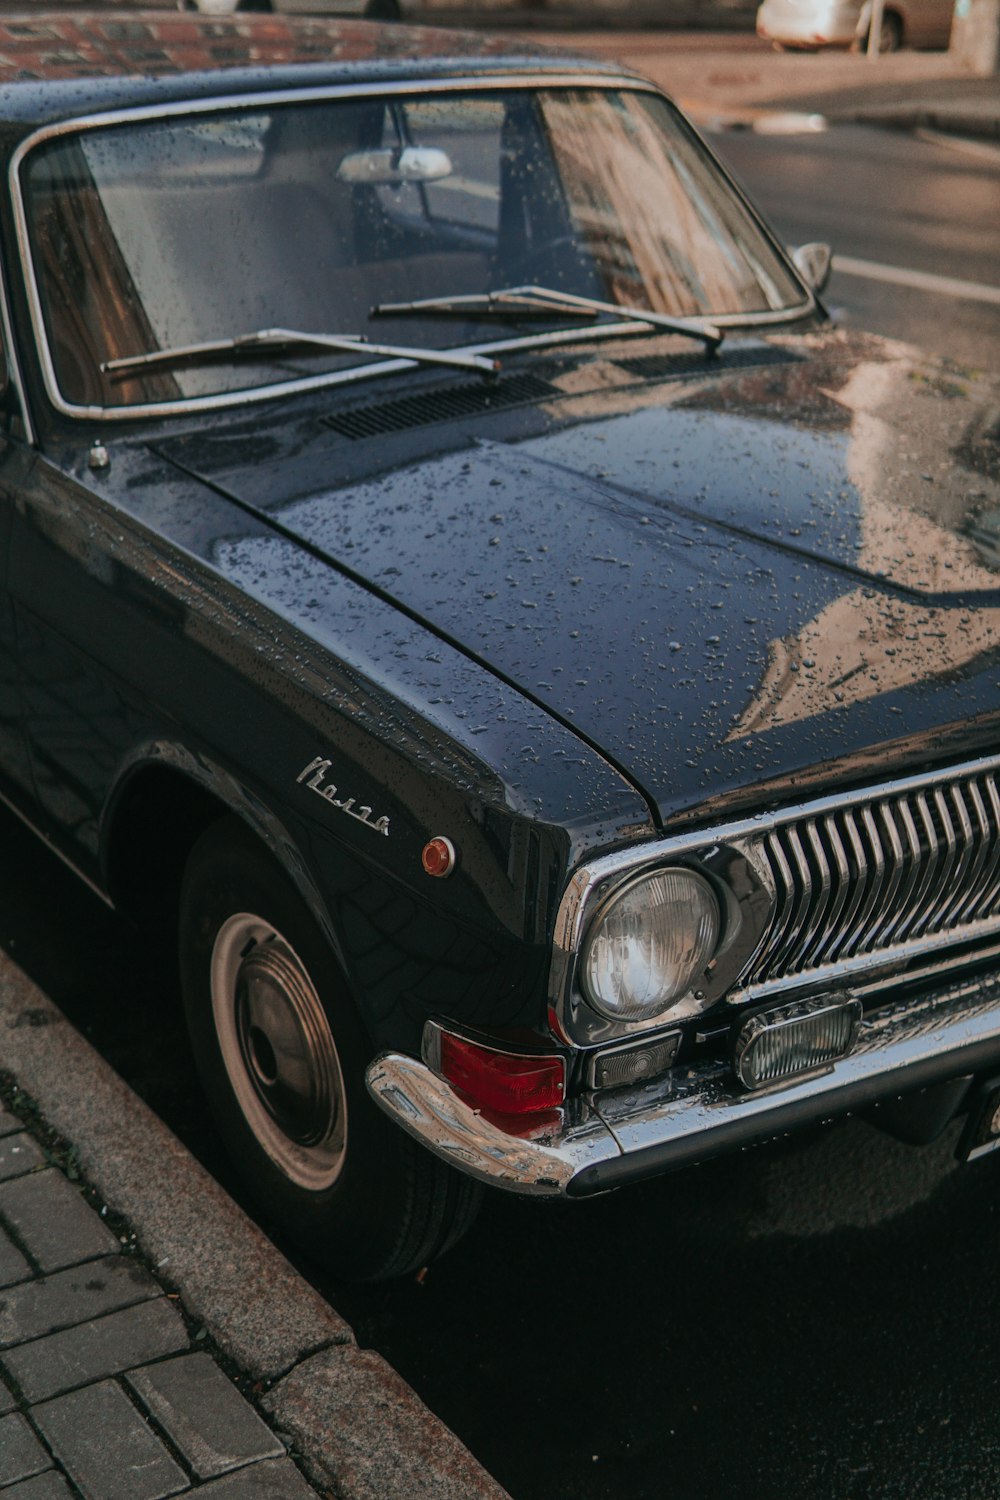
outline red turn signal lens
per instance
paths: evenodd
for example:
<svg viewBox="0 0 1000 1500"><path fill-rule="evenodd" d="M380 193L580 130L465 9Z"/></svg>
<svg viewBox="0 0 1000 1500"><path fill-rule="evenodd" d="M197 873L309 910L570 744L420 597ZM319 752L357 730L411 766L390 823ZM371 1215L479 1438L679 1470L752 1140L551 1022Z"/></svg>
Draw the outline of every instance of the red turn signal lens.
<svg viewBox="0 0 1000 1500"><path fill-rule="evenodd" d="M561 1056L513 1054L496 1051L443 1031L440 1035L440 1068L443 1076L477 1108L501 1114L525 1114L556 1108L562 1104L565 1096L565 1064Z"/></svg>

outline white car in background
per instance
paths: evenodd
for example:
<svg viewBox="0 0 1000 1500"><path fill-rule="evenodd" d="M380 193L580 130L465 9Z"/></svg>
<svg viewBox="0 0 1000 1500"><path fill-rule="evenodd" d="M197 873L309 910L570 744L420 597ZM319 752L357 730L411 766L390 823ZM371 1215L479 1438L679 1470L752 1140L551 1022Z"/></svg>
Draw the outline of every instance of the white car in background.
<svg viewBox="0 0 1000 1500"><path fill-rule="evenodd" d="M866 46L873 8L871 0L764 0L757 11L756 34L780 48L811 50L824 46ZM879 51L890 52L904 45L918 48L947 48L949 41L955 0L886 0L881 26Z"/></svg>

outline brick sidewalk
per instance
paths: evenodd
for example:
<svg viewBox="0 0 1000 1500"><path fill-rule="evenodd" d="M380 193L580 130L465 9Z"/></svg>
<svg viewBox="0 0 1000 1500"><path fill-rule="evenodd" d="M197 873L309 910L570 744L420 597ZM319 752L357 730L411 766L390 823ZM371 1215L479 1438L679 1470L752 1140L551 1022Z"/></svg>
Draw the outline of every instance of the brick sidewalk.
<svg viewBox="0 0 1000 1500"><path fill-rule="evenodd" d="M313 1500L317 1493L302 1477L279 1440L201 1343L205 1335L189 1332L177 1300L137 1259L133 1235L114 1231L63 1171L48 1164L39 1144L16 1116L0 1107L0 1495L3 1500L154 1500L191 1491L220 1500Z"/></svg>

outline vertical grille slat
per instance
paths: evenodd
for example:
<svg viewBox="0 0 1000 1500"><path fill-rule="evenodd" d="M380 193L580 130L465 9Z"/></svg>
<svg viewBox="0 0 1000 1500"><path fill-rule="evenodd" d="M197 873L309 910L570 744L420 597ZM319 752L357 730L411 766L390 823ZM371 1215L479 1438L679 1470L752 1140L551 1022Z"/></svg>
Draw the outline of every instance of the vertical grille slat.
<svg viewBox="0 0 1000 1500"><path fill-rule="evenodd" d="M752 969L751 980L768 972L773 955L780 951L792 915L791 896L792 884L791 873L776 833L772 832L766 836L764 851L771 869L776 895L774 912L770 930L766 937L760 954Z"/></svg>
<svg viewBox="0 0 1000 1500"><path fill-rule="evenodd" d="M961 901L955 905L954 920L956 925L964 925L976 903L980 888L980 883L993 843L987 809L978 783L974 780L969 784L968 793L974 822L973 833L974 855L964 885ZM1000 838L995 842L1000 849Z"/></svg>
<svg viewBox="0 0 1000 1500"><path fill-rule="evenodd" d="M850 895L850 869L846 851L834 815L827 815L822 821L822 831L829 854L830 897L822 927L818 929L814 941L805 957L807 964L817 965L823 961L837 934L839 922Z"/></svg>
<svg viewBox="0 0 1000 1500"><path fill-rule="evenodd" d="M869 875L868 886L865 897L855 918L854 929L844 949L844 957L852 957L864 951L864 940L872 914L876 909L884 884L885 861L873 813L870 807L864 807L861 812L860 825L861 842L864 853L865 865Z"/></svg>
<svg viewBox="0 0 1000 1500"><path fill-rule="evenodd" d="M829 953L830 960L840 959L852 938L858 912L864 902L868 886L868 865L853 809L844 813L844 829L847 839L849 858L853 872L853 890L842 921L842 929Z"/></svg>
<svg viewBox="0 0 1000 1500"><path fill-rule="evenodd" d="M786 968L798 968L794 956L800 943L811 905L811 878L798 831L793 824L785 830L786 844L795 893L794 900L794 913L788 939L789 951L785 959Z"/></svg>
<svg viewBox="0 0 1000 1500"><path fill-rule="evenodd" d="M973 828L966 801L960 786L955 786L950 789L956 832L957 862L951 878L951 892L946 899L941 918L942 926L955 926L955 913L962 907L967 892L966 882L974 857Z"/></svg>
<svg viewBox="0 0 1000 1500"><path fill-rule="evenodd" d="M935 891L933 904L925 929L929 933L935 933L941 930L952 876L959 858L959 852L956 831L952 823L944 790L939 788L934 792L933 805L943 832L944 857Z"/></svg>
<svg viewBox="0 0 1000 1500"><path fill-rule="evenodd" d="M925 863L925 876L922 881L915 905L913 920L908 936L918 937L922 935L931 911L938 873L944 853L938 837L929 803L925 795L921 792L916 799L917 808L928 847Z"/></svg>
<svg viewBox="0 0 1000 1500"><path fill-rule="evenodd" d="M810 967L809 955L822 934L824 919L830 902L831 886L831 876L828 858L821 842L815 822L811 820L804 827L804 840L802 848L805 878L810 882L812 898L798 942L789 956L789 965L797 969Z"/></svg>
<svg viewBox="0 0 1000 1500"><path fill-rule="evenodd" d="M970 913L970 920L978 920L991 913L1000 890L1000 802L1000 796L993 775L987 775L984 781L992 830L992 838L993 846L982 879L982 891Z"/></svg>
<svg viewBox="0 0 1000 1500"><path fill-rule="evenodd" d="M878 809L878 817L888 849L884 887L880 895L876 919L866 935L865 946L868 950L884 945L886 931L891 927L898 911L896 902L904 871L904 856L903 845L894 819L891 803L881 802Z"/></svg>
<svg viewBox="0 0 1000 1500"><path fill-rule="evenodd" d="M742 983L754 987L791 979L836 965L848 970L916 942L923 951L1000 927L1000 789L995 769L979 767L949 781L856 797L846 805L780 822L758 837L758 852L767 862L775 892L775 906L768 934Z"/></svg>
<svg viewBox="0 0 1000 1500"><path fill-rule="evenodd" d="M921 840L911 809L907 800L900 800L897 811L905 842L905 849L903 854L905 873L902 888L898 893L897 912L883 933L883 942L889 944L902 938L910 920L920 882L921 868Z"/></svg>

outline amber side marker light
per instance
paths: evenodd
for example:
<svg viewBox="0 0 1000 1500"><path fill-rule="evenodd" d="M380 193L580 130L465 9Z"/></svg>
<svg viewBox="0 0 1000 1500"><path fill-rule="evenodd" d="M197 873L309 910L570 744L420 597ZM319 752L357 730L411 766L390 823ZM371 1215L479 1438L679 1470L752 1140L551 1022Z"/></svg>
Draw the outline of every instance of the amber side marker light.
<svg viewBox="0 0 1000 1500"><path fill-rule="evenodd" d="M457 858L455 848L450 839L444 836L435 836L422 849L421 860L424 871L429 875L436 878L444 878L451 874L455 867Z"/></svg>
<svg viewBox="0 0 1000 1500"><path fill-rule="evenodd" d="M443 1077L475 1107L501 1115L522 1115L556 1108L563 1103L565 1095L565 1065L562 1057L550 1055L514 1054L496 1050L441 1031L439 1037L439 1068Z"/></svg>

